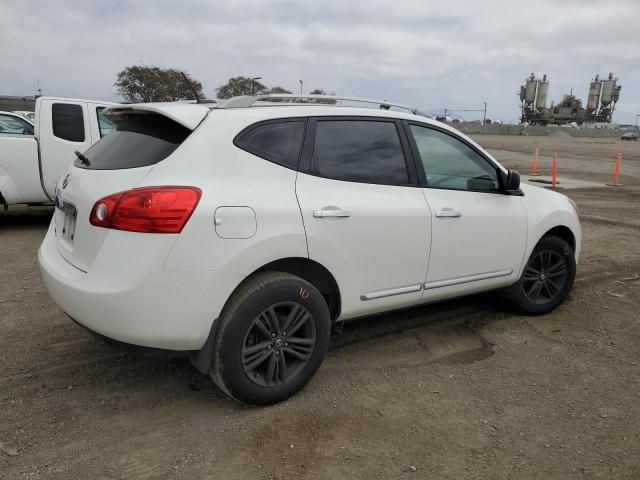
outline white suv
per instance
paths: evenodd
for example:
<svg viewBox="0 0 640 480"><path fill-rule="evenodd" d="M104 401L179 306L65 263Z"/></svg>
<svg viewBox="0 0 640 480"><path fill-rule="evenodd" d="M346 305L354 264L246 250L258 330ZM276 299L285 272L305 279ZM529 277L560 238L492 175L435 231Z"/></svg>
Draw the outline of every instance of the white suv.
<svg viewBox="0 0 640 480"><path fill-rule="evenodd" d="M111 107L105 112L117 127L77 159L57 185L55 215L39 252L39 262L48 292L72 319L101 336L136 345L188 352L194 364L234 399L250 404L270 404L287 398L303 387L318 369L328 348L331 327L336 322L493 289L504 289L508 298L522 313L543 314L560 305L572 288L582 235L575 205L565 195L519 183L518 173L507 170L474 142L449 126L413 113L403 113L382 101L380 109L345 107L337 96L322 104L267 100L271 97L239 97L211 107L200 104L143 104Z"/></svg>

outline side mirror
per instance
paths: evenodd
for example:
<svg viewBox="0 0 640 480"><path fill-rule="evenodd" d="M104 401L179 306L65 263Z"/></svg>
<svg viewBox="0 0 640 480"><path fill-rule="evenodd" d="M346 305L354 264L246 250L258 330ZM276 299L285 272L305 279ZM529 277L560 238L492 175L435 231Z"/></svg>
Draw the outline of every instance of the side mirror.
<svg viewBox="0 0 640 480"><path fill-rule="evenodd" d="M520 186L520 176L518 172L514 170L509 170L507 174L504 178L504 190L509 191L517 191Z"/></svg>

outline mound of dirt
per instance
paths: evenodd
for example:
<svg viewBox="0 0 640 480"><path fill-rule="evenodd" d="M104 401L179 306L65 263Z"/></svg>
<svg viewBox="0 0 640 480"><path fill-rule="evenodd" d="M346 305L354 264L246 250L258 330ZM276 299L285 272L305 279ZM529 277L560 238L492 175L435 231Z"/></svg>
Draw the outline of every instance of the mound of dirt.
<svg viewBox="0 0 640 480"><path fill-rule="evenodd" d="M555 138L564 138L569 139L573 137L567 132L562 130L557 130L548 134L547 136Z"/></svg>

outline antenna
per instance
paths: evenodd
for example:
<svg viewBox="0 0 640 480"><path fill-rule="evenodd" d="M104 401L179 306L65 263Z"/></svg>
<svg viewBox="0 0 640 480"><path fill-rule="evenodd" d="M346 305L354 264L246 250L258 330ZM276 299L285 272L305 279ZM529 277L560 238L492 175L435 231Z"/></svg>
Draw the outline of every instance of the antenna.
<svg viewBox="0 0 640 480"><path fill-rule="evenodd" d="M196 103L201 103L201 101L197 92L193 85L186 75L183 71L180 71L181 74L184 80L193 93L195 97L196 101Z"/></svg>

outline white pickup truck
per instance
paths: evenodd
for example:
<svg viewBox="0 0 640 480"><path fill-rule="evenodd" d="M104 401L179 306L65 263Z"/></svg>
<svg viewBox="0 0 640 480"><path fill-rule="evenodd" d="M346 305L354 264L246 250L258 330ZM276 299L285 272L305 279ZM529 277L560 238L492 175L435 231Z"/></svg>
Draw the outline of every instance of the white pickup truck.
<svg viewBox="0 0 640 480"><path fill-rule="evenodd" d="M50 97L39 97L36 102L34 126L19 114L11 112L0 112L0 205L4 205L5 211L11 204L28 204L32 205L53 203L55 198L55 186L59 178L76 156L74 151L83 152L112 130L113 124L101 114L103 109L114 104L107 102Z"/></svg>

